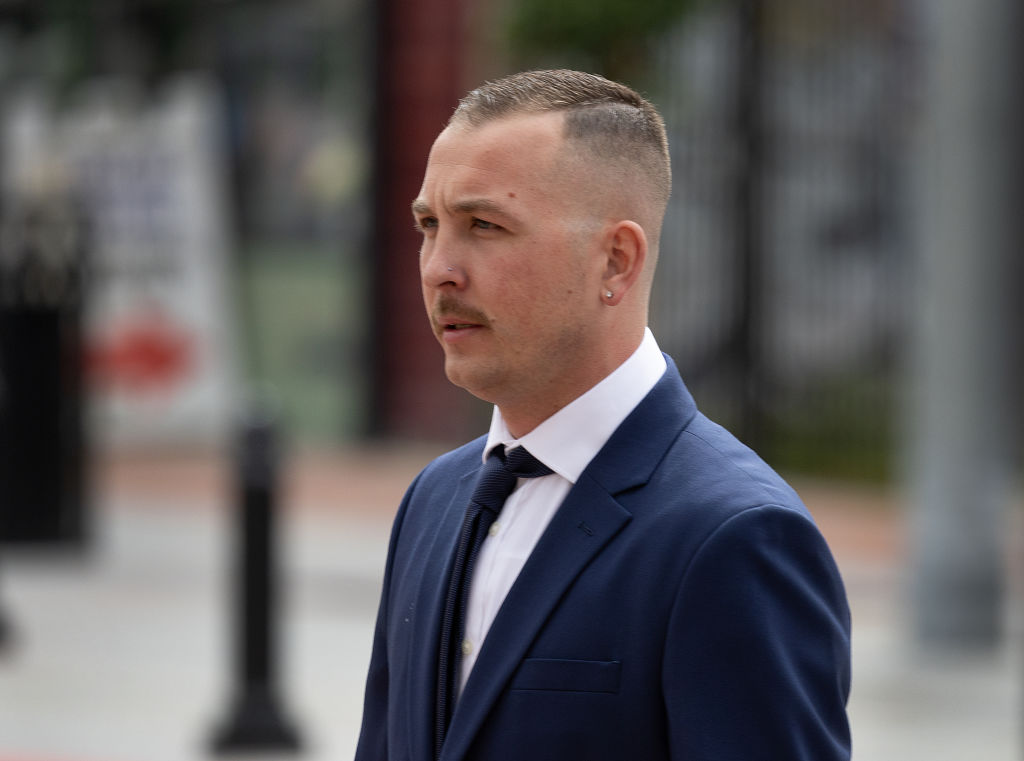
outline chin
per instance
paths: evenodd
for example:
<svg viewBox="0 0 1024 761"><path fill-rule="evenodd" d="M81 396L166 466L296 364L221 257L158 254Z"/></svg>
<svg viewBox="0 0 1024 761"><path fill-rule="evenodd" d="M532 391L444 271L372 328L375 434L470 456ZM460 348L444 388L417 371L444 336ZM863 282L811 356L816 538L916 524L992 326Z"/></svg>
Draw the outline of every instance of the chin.
<svg viewBox="0 0 1024 761"><path fill-rule="evenodd" d="M472 384L470 378L472 374L465 366L465 362L457 359L446 357L445 366L445 373L449 381L454 385L464 389L472 393Z"/></svg>
<svg viewBox="0 0 1024 761"><path fill-rule="evenodd" d="M446 359L445 370L447 378L452 384L461 388L485 402L495 403L495 371L470 366L464 361L450 359Z"/></svg>

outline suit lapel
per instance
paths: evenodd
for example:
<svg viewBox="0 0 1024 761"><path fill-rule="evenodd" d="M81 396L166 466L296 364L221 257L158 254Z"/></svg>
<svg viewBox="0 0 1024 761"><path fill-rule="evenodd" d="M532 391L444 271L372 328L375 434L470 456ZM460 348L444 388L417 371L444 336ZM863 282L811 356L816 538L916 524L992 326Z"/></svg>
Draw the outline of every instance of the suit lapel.
<svg viewBox="0 0 1024 761"><path fill-rule="evenodd" d="M440 622L450 567L459 536L463 517L473 491L479 472L478 466L463 475L446 507L438 513L437 529L431 538L432 545L425 554L427 564L416 572L421 573L416 601L415 630L412 641L422 645L422 654L411 664L408 674L406 718L409 723L410 747L428 749L427 758L433 758L434 738L434 713L436 700L438 656L437 648L440 634Z"/></svg>
<svg viewBox="0 0 1024 761"><path fill-rule="evenodd" d="M463 757L470 742L545 621L563 594L583 569L629 521L630 515L594 481L582 477L557 512L500 608L457 706L441 759Z"/></svg>
<svg viewBox="0 0 1024 761"><path fill-rule="evenodd" d="M596 557L629 522L631 515L614 496L646 483L664 456L666 449L697 412L692 399L686 390L670 358L667 372L642 403L631 413L582 474L551 521L498 612L454 714L442 754L442 761L464 757L472 740L560 598L588 564Z"/></svg>

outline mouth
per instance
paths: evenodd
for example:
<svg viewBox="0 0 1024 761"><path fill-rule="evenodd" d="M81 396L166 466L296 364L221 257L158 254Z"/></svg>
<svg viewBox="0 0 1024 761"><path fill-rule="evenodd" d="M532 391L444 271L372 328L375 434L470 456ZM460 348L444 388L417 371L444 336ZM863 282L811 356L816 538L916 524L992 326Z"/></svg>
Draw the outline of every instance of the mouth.
<svg viewBox="0 0 1024 761"><path fill-rule="evenodd" d="M486 318L475 310L463 309L442 309L434 310L432 321L438 333L457 332L483 327L486 323Z"/></svg>
<svg viewBox="0 0 1024 761"><path fill-rule="evenodd" d="M439 339L447 343L456 342L460 339L476 333L484 328L484 323L468 321L464 316L442 316L435 320L435 330Z"/></svg>
<svg viewBox="0 0 1024 761"><path fill-rule="evenodd" d="M489 326L489 321L486 315L480 310L443 293L431 310L431 315L434 331L438 338L446 343L452 342L475 333Z"/></svg>

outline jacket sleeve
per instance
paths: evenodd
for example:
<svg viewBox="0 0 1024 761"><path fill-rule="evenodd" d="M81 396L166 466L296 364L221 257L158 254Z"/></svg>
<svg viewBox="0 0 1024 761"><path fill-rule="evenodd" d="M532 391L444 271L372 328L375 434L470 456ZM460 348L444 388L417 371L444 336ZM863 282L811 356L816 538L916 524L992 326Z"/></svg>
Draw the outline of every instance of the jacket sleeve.
<svg viewBox="0 0 1024 761"><path fill-rule="evenodd" d="M390 674L388 663L387 627L389 593L395 562L395 549L403 520L418 479L407 490L399 509L392 528L380 600L375 627L371 655L365 689L362 722L354 761L388 761Z"/></svg>
<svg viewBox="0 0 1024 761"><path fill-rule="evenodd" d="M681 761L847 761L850 757L850 737L846 709L850 680L850 618L844 589L830 552L813 522L800 511L781 507L765 506L746 510L726 520L704 541L682 578L670 622L663 666L663 682L672 758Z"/></svg>

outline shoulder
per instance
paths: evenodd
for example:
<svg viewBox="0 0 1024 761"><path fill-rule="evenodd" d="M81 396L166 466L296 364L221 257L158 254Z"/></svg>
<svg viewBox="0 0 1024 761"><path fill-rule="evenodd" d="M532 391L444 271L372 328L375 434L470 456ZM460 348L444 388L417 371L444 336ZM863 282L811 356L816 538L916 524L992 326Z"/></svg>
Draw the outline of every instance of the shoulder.
<svg viewBox="0 0 1024 761"><path fill-rule="evenodd" d="M452 471L463 471L480 466L484 446L487 440L487 436L481 436L439 456L429 463L420 474L421 479L427 479L440 475L448 474Z"/></svg>
<svg viewBox="0 0 1024 761"><path fill-rule="evenodd" d="M666 446L643 487L620 494L618 500L632 514L636 527L645 527L653 543L666 540L685 556L698 551L705 541L733 543L743 536L756 537L770 524L773 532L786 526L792 539L820 544L822 540L810 512L794 489L763 459L724 428L697 412L677 431L670 444Z"/></svg>
<svg viewBox="0 0 1024 761"><path fill-rule="evenodd" d="M728 431L702 414L697 414L685 428L667 453L666 466L669 471L678 471L678 476L685 479L689 490L704 501L731 503L739 508L757 507L771 505L788 508L798 513L807 514L807 510L800 498L786 480L753 450L744 444Z"/></svg>
<svg viewBox="0 0 1024 761"><path fill-rule="evenodd" d="M462 480L479 468L486 437L481 437L464 445L439 456L424 467L408 486L393 521L389 557L393 556L395 547L401 536L416 535L438 525L438 520L457 491Z"/></svg>
<svg viewBox="0 0 1024 761"><path fill-rule="evenodd" d="M451 490L453 482L478 469L481 463L483 450L487 436L482 436L443 454L426 465L409 487L407 498L420 496L441 489Z"/></svg>
<svg viewBox="0 0 1024 761"><path fill-rule="evenodd" d="M610 493L617 496L636 519L646 516L660 520L670 514L691 524L695 520L719 523L744 510L772 505L791 511L808 519L810 515L793 489L760 456L725 429L701 413L670 358L666 356L668 367L662 379L627 418L585 472Z"/></svg>

